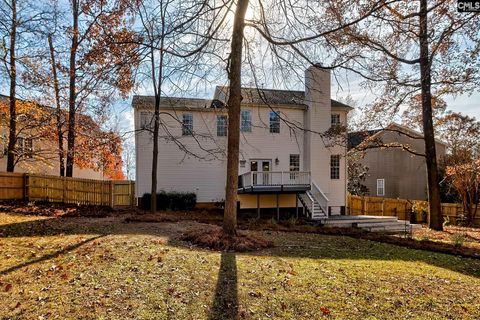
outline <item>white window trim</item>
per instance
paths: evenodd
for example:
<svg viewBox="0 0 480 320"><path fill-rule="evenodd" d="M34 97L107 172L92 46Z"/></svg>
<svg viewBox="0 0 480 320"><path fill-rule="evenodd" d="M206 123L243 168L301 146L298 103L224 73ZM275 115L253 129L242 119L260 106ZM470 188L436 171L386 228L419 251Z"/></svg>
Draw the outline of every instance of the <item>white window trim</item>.
<svg viewBox="0 0 480 320"><path fill-rule="evenodd" d="M184 113L182 116L182 136L193 136L194 121L193 114L191 113ZM186 121L190 121L190 123L189 123ZM189 119L186 118L191 118Z"/></svg>
<svg viewBox="0 0 480 320"><path fill-rule="evenodd" d="M378 179L376 180L377 196L385 196L385 180L383 177L382 179ZM383 192L378 192L381 190Z"/></svg>
<svg viewBox="0 0 480 320"><path fill-rule="evenodd" d="M337 126L341 124L341 115L338 113L332 113L331 116L331 126ZM338 122L333 123L334 116L337 117L338 117Z"/></svg>
<svg viewBox="0 0 480 320"><path fill-rule="evenodd" d="M248 109L241 109L240 116L240 131L243 133L251 133L252 131L252 111ZM249 115L248 119L245 119L245 122L242 116L242 112L243 114L244 112L249 114ZM245 129L244 124L248 124L248 128L246 128Z"/></svg>

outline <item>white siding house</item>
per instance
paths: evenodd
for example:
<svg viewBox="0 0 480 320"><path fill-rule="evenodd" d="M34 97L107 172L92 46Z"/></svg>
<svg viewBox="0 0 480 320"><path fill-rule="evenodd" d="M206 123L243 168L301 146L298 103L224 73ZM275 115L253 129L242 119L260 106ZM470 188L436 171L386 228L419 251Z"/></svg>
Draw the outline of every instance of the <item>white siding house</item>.
<svg viewBox="0 0 480 320"><path fill-rule="evenodd" d="M305 73L306 91L291 91L249 88L242 88L241 139L239 169L239 199L241 208L274 207L292 207L303 206L312 218L343 212L346 200L345 132L340 133L340 139L332 133L338 124L345 125L347 113L351 108L330 98L330 72L312 66ZM226 176L226 131L227 111L224 106L228 95L228 87L217 87L212 100L180 98L162 98L160 104L161 118L158 167L158 190L195 192L199 203L210 203L224 201ZM151 125L155 98L146 96L135 96L133 101L136 135L136 188L137 197L150 192L151 182L152 140Z"/></svg>

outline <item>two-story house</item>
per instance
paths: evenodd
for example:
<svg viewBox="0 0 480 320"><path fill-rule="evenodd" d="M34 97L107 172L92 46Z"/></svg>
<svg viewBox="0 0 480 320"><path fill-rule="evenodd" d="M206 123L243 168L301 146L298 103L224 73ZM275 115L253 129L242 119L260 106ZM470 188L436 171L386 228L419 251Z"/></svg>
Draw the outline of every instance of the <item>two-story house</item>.
<svg viewBox="0 0 480 320"><path fill-rule="evenodd" d="M17 99L16 104L17 111L15 157L15 172L22 173L32 173L50 175L59 175L60 167L58 156L58 146L56 128L56 109L31 101ZM121 160L120 153L120 139L111 139L114 135L104 131L90 116L79 113L77 117L77 158L82 165L75 163L73 172L73 176L77 178L84 178L101 180L108 179L117 172L121 172L121 161L113 164L114 160ZM5 171L7 167L7 156L9 133L9 115L8 108L9 96L0 95L0 171ZM110 162L99 160L101 147L105 145L117 147ZM64 138L66 141L67 131L66 119L68 115L65 110L64 115ZM109 139L108 144L98 138ZM68 148L65 140L64 151Z"/></svg>
<svg viewBox="0 0 480 320"><path fill-rule="evenodd" d="M329 214L340 214L345 212L346 195L346 144L326 133L346 123L346 117L351 107L331 99L331 83L329 71L311 66L305 73L305 91L290 91L271 89L242 88L240 148L238 199L242 209L267 208L297 208L301 205L313 219L324 217ZM225 199L227 134L228 124L227 109L228 87L217 87L212 100L183 98L162 98L160 105L160 129L158 165L158 190L190 192L196 193L198 204L219 202ZM152 131L154 96L135 96L132 103L135 116L136 142L136 192L139 197L150 192L151 184L153 138ZM347 137L344 131L340 137Z"/></svg>
<svg viewBox="0 0 480 320"><path fill-rule="evenodd" d="M352 132L348 134L349 140L349 154L357 153L361 154L359 162L368 169L363 185L368 189L367 195L371 196L417 200L424 200L428 198L427 174L424 154L425 150L425 145L423 134L399 124L391 123L387 128L365 131ZM436 140L437 163L441 164L446 152L446 144L440 140Z"/></svg>

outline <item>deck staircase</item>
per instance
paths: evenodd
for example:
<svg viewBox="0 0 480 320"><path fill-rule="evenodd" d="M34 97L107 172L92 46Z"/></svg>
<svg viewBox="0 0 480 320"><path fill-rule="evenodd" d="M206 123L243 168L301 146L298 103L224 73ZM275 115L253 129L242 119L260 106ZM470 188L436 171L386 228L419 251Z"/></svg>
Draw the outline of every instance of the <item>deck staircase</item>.
<svg viewBox="0 0 480 320"><path fill-rule="evenodd" d="M317 225L319 224L325 227L350 228L358 228L370 232L393 233L409 233L413 230L421 227L421 225L411 224L407 221L400 220L396 217L392 216L357 216L335 215L330 214L328 210L328 199L318 186L312 180L311 189L297 196L302 205L307 218L312 223Z"/></svg>
<svg viewBox="0 0 480 320"><path fill-rule="evenodd" d="M327 212L313 196L311 192L312 191L307 191L303 194L299 194L299 199L306 212L307 216L312 220L320 220L318 221L326 220L328 217Z"/></svg>

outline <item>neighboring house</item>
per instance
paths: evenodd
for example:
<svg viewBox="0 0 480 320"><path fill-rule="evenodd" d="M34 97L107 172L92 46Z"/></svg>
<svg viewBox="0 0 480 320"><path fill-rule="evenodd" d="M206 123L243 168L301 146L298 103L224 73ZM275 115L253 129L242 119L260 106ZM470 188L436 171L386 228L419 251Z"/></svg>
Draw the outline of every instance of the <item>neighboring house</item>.
<svg viewBox="0 0 480 320"><path fill-rule="evenodd" d="M373 196L418 200L427 200L427 178L425 158L422 156L425 149L424 145L423 134L393 122L384 129L348 133L349 145L349 154L358 152L362 153L360 163L368 168L364 184L369 190L368 195ZM436 140L436 149L438 163L445 155L446 143Z"/></svg>
<svg viewBox="0 0 480 320"><path fill-rule="evenodd" d="M34 173L50 175L59 175L59 164L56 128L56 109L33 102L17 99L17 134L15 156L15 172L24 173ZM82 166L74 165L73 176L78 178L99 179L104 179L104 170L97 159L100 153L92 142L95 138L109 134L102 131L98 125L88 115L78 114L78 130L84 130L88 136L77 136L77 150L79 161L82 161ZM7 163L7 153L9 128L8 115L8 109L9 97L0 95L0 171L6 171ZM64 151L68 147L64 143ZM66 138L66 131L63 136ZM121 161L119 165L121 171Z"/></svg>
<svg viewBox="0 0 480 320"><path fill-rule="evenodd" d="M306 70L306 91L290 91L249 88L242 88L240 160L239 165L239 196L240 208L293 208L303 205L314 219L329 213L338 214L345 212L346 194L346 132L341 133L343 144L335 145L330 138L321 137L320 133L329 132L346 124L346 117L351 107L330 99L330 72L313 67ZM228 94L228 87L217 87L212 100L181 98L161 98L161 116L157 178L158 190L190 192L196 193L198 204L221 202L225 197L227 130L227 112L225 105ZM151 191L152 141L152 121L154 98L149 96L135 96L132 103L135 115L136 143L136 192L139 197Z"/></svg>

